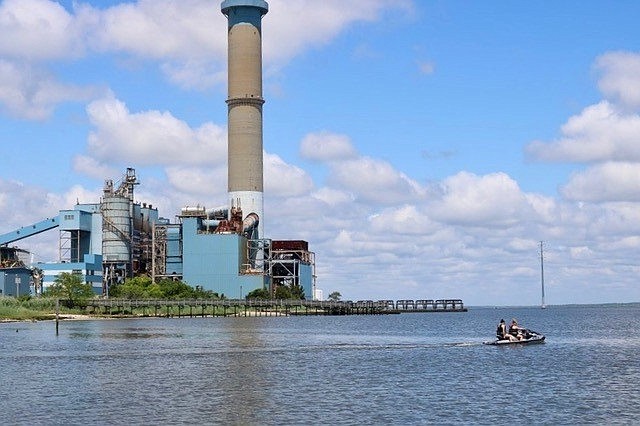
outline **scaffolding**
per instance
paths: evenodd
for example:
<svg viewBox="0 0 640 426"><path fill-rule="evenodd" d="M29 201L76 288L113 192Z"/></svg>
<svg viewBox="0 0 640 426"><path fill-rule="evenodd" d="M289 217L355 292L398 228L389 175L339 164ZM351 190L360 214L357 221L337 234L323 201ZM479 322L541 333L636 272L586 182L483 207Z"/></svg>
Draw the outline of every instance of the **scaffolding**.
<svg viewBox="0 0 640 426"><path fill-rule="evenodd" d="M151 256L151 274L152 282L156 283L158 279L168 278L175 279L182 279L182 274L177 274L173 271L167 271L167 264L180 264L182 260L180 233L181 227L179 224L157 223L152 225L152 233L150 246ZM171 238L175 238L177 252L170 252L169 244ZM169 235L172 234L171 230L175 230L175 236Z"/></svg>

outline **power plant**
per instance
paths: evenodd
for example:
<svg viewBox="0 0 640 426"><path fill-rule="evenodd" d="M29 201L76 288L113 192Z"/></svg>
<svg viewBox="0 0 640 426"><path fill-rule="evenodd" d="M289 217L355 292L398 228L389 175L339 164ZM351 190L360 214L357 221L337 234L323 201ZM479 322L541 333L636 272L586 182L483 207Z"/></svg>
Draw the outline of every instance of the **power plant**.
<svg viewBox="0 0 640 426"><path fill-rule="evenodd" d="M129 168L119 181L105 180L101 201L87 204L78 204L72 209L59 211L57 215L0 236L0 295L11 296L38 293L52 284L61 272L79 273L85 282L92 284L95 293L108 297L110 287L137 275L148 275L154 282L161 279L177 279L230 298L242 298L255 289L266 289L273 293L278 286L301 286L307 299L315 298L315 255L303 240L273 240L265 237L263 197L262 48L262 18L268 11L268 3L262 0L224 0L220 8L228 21L228 201L227 206L208 209L200 205L183 207L174 221L161 217L152 204L136 202L133 191L139 182L134 168ZM9 244L55 228L59 229L59 260L54 263L28 264L29 253Z"/></svg>

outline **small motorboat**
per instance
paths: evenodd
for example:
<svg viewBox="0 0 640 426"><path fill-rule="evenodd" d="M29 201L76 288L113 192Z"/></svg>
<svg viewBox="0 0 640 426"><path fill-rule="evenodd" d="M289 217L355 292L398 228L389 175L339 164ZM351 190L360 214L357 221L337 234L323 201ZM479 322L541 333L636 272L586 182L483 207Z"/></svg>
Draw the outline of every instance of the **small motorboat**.
<svg viewBox="0 0 640 426"><path fill-rule="evenodd" d="M535 331L530 330L526 329L523 334L523 338L519 340L500 339L496 339L492 341L486 341L482 344L489 345L522 345L538 343L544 343L545 339L544 335Z"/></svg>

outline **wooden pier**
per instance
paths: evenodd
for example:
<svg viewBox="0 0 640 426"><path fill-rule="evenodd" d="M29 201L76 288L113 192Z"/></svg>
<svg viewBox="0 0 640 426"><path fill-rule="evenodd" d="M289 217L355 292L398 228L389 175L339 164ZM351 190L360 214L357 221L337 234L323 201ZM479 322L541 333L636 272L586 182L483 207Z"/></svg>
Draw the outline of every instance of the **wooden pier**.
<svg viewBox="0 0 640 426"><path fill-rule="evenodd" d="M87 301L87 310L89 314L109 316L175 317L216 317L281 316L304 315L376 315L427 312L467 312L461 299L425 300L394 300L329 301L287 300L262 300L252 299L208 300L204 299L190 300L140 300L118 299L95 299Z"/></svg>

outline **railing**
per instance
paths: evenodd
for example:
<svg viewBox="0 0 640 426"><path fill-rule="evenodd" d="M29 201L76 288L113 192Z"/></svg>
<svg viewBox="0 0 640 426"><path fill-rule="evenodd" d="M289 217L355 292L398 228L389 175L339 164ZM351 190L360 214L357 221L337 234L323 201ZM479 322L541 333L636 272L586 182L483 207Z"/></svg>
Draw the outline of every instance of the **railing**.
<svg viewBox="0 0 640 426"><path fill-rule="evenodd" d="M390 314L412 312L466 312L461 299L425 300L399 300L395 302L391 300L330 301L295 300L227 299L222 300L202 299L180 300L141 300L119 299L94 299L87 302L87 311L94 314L111 315L133 315L152 316L253 316L306 315L357 315Z"/></svg>

